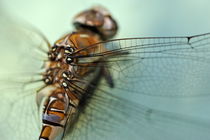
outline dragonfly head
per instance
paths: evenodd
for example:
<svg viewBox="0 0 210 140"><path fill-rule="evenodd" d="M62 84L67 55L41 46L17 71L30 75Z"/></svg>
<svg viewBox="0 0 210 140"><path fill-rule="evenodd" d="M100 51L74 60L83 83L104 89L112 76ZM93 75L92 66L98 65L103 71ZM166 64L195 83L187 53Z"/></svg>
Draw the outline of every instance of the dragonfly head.
<svg viewBox="0 0 210 140"><path fill-rule="evenodd" d="M102 39L106 40L113 37L117 32L118 26L116 22L111 15L108 10L107 11L104 7L98 6L82 12L77 15L74 19L73 24L74 22L74 25L77 29L84 28L88 29L97 33L102 37Z"/></svg>

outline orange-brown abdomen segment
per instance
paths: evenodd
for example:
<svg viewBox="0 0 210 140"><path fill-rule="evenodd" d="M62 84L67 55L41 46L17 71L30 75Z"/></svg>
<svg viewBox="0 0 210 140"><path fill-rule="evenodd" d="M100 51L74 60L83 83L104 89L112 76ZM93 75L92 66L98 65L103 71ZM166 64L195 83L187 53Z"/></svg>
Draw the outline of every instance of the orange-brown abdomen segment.
<svg viewBox="0 0 210 140"><path fill-rule="evenodd" d="M42 132L40 136L40 137L45 138L49 138L50 135L52 131L52 127L50 126L45 126L42 128Z"/></svg>

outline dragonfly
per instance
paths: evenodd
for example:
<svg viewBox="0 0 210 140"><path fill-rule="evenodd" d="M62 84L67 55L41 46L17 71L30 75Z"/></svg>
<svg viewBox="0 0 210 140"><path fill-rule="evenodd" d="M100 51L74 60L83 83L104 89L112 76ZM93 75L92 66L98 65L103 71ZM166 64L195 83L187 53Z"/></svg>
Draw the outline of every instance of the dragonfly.
<svg viewBox="0 0 210 140"><path fill-rule="evenodd" d="M1 99L0 106L0 134L2 139L7 140L24 140L28 139L41 140L85 140L94 139L98 140L109 139L115 140L122 139L138 139L146 140L169 139L210 139L208 133L210 129L210 123L192 117L187 115L164 111L149 107L139 102L138 95L172 97L181 97L204 96L209 95L209 85L208 81L210 77L209 71L210 65L210 33L190 36L176 37L143 37L133 38L111 39L116 34L118 27L117 23L108 10L102 7L93 7L78 14L74 19L75 31L63 36L52 45L40 31L29 25L12 19L4 13L1 13L0 19L1 43L1 52L0 95Z"/></svg>

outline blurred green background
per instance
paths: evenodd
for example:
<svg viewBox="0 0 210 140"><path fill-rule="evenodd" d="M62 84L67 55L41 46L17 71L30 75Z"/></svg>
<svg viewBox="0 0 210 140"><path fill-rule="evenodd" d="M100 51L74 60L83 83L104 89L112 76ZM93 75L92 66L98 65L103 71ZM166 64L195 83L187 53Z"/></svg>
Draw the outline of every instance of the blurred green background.
<svg viewBox="0 0 210 140"><path fill-rule="evenodd" d="M113 14L119 25L120 29L116 38L129 37L161 36L171 36L194 35L202 33L210 32L210 1L208 0L169 0L124 0L120 1L108 0L52 0L5 0L0 0L1 7L16 18L23 19L32 24L45 34L50 41L52 43L65 33L67 33L73 30L71 22L73 17L79 12L92 6L97 4L105 6ZM210 109L207 109L210 104L210 97L175 98L175 99L168 98L154 97L139 95L140 103L163 110L182 113L194 116L204 120L210 120Z"/></svg>
<svg viewBox="0 0 210 140"><path fill-rule="evenodd" d="M125 0L121 1L105 0L79 0L75 1L71 0L56 0L52 1L48 0L8 0L1 0L1 4L3 5L3 8L12 13L16 16L19 16L32 23L42 31L52 42L56 40L61 35L71 30L71 21L74 15L80 11L97 4L102 5L108 8L117 20L120 26L118 37L150 36L165 36L184 35L188 35L197 34L210 31L210 21L209 16L210 2L207 0L194 1L192 0Z"/></svg>

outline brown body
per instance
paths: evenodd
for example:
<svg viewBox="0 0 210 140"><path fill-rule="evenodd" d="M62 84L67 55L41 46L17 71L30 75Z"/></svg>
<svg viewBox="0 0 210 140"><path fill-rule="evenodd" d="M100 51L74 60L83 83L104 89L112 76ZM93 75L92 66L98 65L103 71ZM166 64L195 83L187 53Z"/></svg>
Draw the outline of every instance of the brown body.
<svg viewBox="0 0 210 140"><path fill-rule="evenodd" d="M87 93L86 92L89 86L89 82L95 78L93 77L103 76L101 72L104 67L99 67L99 70L87 66L96 65L94 62L98 61L102 58L94 58L89 62L84 63L83 66L78 66L77 64L79 60L76 56L82 56L87 55L94 51L97 52L97 49L106 49L104 48L99 48L95 47L94 49L87 49L84 51L79 51L101 41L109 38L115 35L117 27L116 23L111 17L108 12L103 9L94 8L80 14L75 18L76 32L68 34L58 40L48 53L49 59L45 64L46 71L43 75L43 78L46 85L37 95L37 101L39 105L44 101L44 108L42 120L42 129L39 140L59 140L63 139L68 127L72 127L77 118L79 114L79 110L81 101L85 99ZM107 75L108 79L110 79L109 75Z"/></svg>

